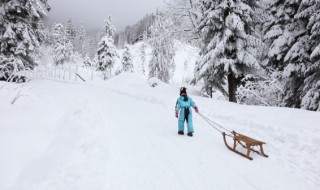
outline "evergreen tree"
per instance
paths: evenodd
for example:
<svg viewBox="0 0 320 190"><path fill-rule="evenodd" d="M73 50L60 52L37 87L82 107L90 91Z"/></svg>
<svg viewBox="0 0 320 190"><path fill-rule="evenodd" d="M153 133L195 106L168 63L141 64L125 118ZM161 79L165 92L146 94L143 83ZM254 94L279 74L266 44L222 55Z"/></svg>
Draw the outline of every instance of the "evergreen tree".
<svg viewBox="0 0 320 190"><path fill-rule="evenodd" d="M75 45L76 34L76 30L73 23L71 19L70 18L67 22L65 29L66 36L69 41L74 45Z"/></svg>
<svg viewBox="0 0 320 190"><path fill-rule="evenodd" d="M162 81L168 83L172 76L175 68L174 57L175 54L173 45L173 41L171 37L170 27L172 23L168 20L165 19L159 15L157 15L153 26L151 30L151 37L152 53L152 57L149 64L149 78L156 77Z"/></svg>
<svg viewBox="0 0 320 190"><path fill-rule="evenodd" d="M307 40L305 42L310 44L305 46L306 52L310 53L310 60L305 62L305 69L303 74L304 78L302 93L302 98L301 107L310 110L316 111L320 111L320 0L302 0L301 4L299 8L298 13L295 18L299 20L307 23L306 27L307 31L305 35Z"/></svg>
<svg viewBox="0 0 320 190"><path fill-rule="evenodd" d="M108 36L104 36L101 40L98 45L99 47L97 53L97 62L98 66L97 70L100 71L102 71L104 75L104 79L110 78L111 76L111 70L113 67L116 61L116 59L118 56L118 54L114 45L113 42L112 38Z"/></svg>
<svg viewBox="0 0 320 190"><path fill-rule="evenodd" d="M103 31L106 36L114 37L113 36L116 30L113 24L112 23L112 19L110 15L108 18L108 19L105 20L105 22L104 31Z"/></svg>
<svg viewBox="0 0 320 190"><path fill-rule="evenodd" d="M43 39L42 32L43 28L41 20L46 14L44 8L50 9L47 0L21 0L17 1L7 0L1 0L0 7L0 80L7 80L14 77L14 73L28 69L32 69L37 65L30 54L39 46Z"/></svg>
<svg viewBox="0 0 320 190"><path fill-rule="evenodd" d="M293 107L300 107L303 79L301 70L296 68L301 66L300 63L308 61L309 57L304 48L309 45L305 42L306 38L302 38L305 33L306 22L304 21L295 19L295 16L301 3L301 0L277 0L275 1L271 1L266 4L266 12L270 15L263 26L264 40L269 47L266 60L264 60L263 65L267 70L275 70L284 72L284 78L279 80L284 80L285 85L284 88L285 93L282 101L284 106ZM297 48L301 50L299 53ZM295 56L299 54L299 57Z"/></svg>
<svg viewBox="0 0 320 190"><path fill-rule="evenodd" d="M68 38L63 25L59 23L54 26L52 34L53 36L53 40L54 50L53 48L54 56L54 61L55 65L62 65L65 63L70 61L71 60L71 56L73 52L73 46L71 42Z"/></svg>
<svg viewBox="0 0 320 190"><path fill-rule="evenodd" d="M101 40L98 45L98 50L96 55L97 63L98 68L97 69L98 71L102 71L104 75L104 79L110 78L111 76L111 70L115 64L116 60L119 56L114 45L113 38L113 36L115 29L111 22L111 17L108 18L110 19L105 20L105 25L104 29L105 35Z"/></svg>
<svg viewBox="0 0 320 190"><path fill-rule="evenodd" d="M122 58L123 70L124 71L134 72L133 71L133 66L132 62L133 60L131 52L130 54L130 49L127 43L124 47L124 50Z"/></svg>
<svg viewBox="0 0 320 190"><path fill-rule="evenodd" d="M198 28L202 36L203 43L201 52L202 56L196 67L196 82L204 78L205 85L204 89L209 89L213 87L222 90L226 79L228 82L228 87L229 101L236 102L236 93L237 87L242 77L248 74L253 73L255 69L260 68L260 64L257 58L260 52L259 49L262 45L259 34L255 30L254 25L259 22L259 17L256 11L258 7L255 0L219 0L215 1L207 0L201 0L201 7L203 14Z"/></svg>
<svg viewBox="0 0 320 190"><path fill-rule="evenodd" d="M302 28L295 21L294 17L298 10L299 5L301 0L296 1L288 0L276 0L274 1L269 1L266 5L266 12L269 14L267 19L263 26L264 41L269 47L268 51L267 58L264 62L264 66L269 67L282 71L286 65L284 59L291 47L295 42L295 40L298 36Z"/></svg>
<svg viewBox="0 0 320 190"><path fill-rule="evenodd" d="M281 80L285 80L284 91L284 96L282 100L282 106L310 109L311 110L319 110L320 93L319 89L320 71L319 57L320 53L319 49L320 39L320 13L320 1L316 0L278 0L269 2L266 10L271 16L269 20L264 25L264 38L266 42L270 47L267 58L264 65L283 72L285 77Z"/></svg>

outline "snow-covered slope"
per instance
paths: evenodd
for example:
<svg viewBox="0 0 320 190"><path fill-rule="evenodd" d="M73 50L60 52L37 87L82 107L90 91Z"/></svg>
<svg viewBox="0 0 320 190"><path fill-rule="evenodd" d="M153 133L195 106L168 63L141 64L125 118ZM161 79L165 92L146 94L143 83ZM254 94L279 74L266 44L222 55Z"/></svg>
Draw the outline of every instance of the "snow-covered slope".
<svg viewBox="0 0 320 190"><path fill-rule="evenodd" d="M214 189L227 190L235 189L284 190L317 190L320 186L320 169L319 165L320 157L320 113L294 109L251 106L246 106L200 97L198 91L189 88L189 94L198 105L200 112L226 127L248 135L266 142L265 151L271 156L267 159L252 153L253 161L245 159L228 150L223 143L222 136L204 122L198 115L194 115L195 137L177 136L177 120L174 116L174 108L179 86L161 84L153 89L144 78L133 74L124 73L105 82L89 82L85 83L61 82L45 80L36 80L23 84L0 83L0 190L84 190L127 189L171 189L180 190L192 189L210 190Z"/></svg>

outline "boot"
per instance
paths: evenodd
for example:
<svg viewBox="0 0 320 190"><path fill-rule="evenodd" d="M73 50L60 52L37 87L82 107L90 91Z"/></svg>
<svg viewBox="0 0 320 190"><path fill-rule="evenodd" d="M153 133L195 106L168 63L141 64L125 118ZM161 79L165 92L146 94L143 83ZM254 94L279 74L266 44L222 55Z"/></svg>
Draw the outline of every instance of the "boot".
<svg viewBox="0 0 320 190"><path fill-rule="evenodd" d="M178 131L179 136L180 135L184 135L184 131Z"/></svg>
<svg viewBox="0 0 320 190"><path fill-rule="evenodd" d="M189 132L186 134L190 137L192 137L193 136L193 132Z"/></svg>

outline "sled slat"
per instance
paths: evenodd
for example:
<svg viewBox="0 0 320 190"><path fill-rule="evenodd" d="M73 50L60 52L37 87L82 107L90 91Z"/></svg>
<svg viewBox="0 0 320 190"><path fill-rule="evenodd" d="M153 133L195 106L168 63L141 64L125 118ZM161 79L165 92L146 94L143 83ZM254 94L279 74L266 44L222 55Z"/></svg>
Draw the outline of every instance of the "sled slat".
<svg viewBox="0 0 320 190"><path fill-rule="evenodd" d="M247 136L243 135L239 133L234 132L234 138L236 141L240 141L245 142L245 143L250 145L253 146L262 145L267 143L257 140L253 139Z"/></svg>

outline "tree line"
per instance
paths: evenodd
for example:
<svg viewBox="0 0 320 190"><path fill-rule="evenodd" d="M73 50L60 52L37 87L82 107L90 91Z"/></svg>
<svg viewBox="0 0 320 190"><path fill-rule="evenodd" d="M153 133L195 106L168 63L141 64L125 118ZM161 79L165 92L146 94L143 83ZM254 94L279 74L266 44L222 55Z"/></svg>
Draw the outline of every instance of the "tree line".
<svg viewBox="0 0 320 190"><path fill-rule="evenodd" d="M172 0L164 10L158 11L154 14L148 14L134 25L128 27L122 32L115 33L115 29L111 22L111 18L106 19L104 29L97 31L88 31L82 26L76 28L70 20L63 24L59 23L55 24L50 31L43 26L42 19L50 8L46 0L27 0L15 1L3 0L0 5L1 12L0 17L0 80L14 80L17 72L32 69L37 65L34 54L40 45L50 47L54 56L54 64L63 65L75 56L85 57L85 64L94 66L108 78L116 73L111 73L111 69L119 56L116 47L120 48L125 47L122 69L115 72L118 74L123 71L132 71L132 60L128 44L133 44L140 40L145 40L152 46L152 52L148 74L149 78L156 77L165 82L169 82L175 69L174 56L174 41L178 40L199 47L200 51L192 84L202 86L202 93L212 96L215 91L219 91L228 97L229 101L250 104L291 107L320 111L320 0L276 0L272 1L262 0Z"/></svg>

